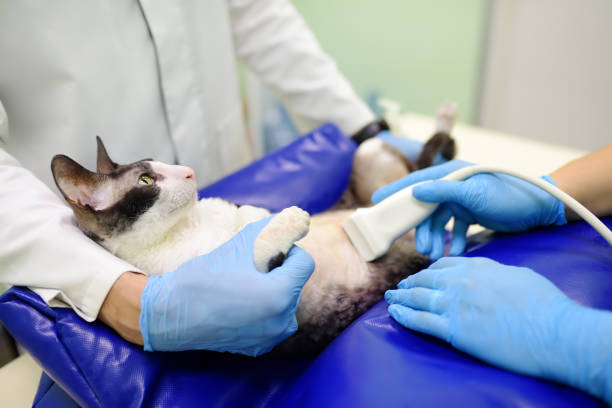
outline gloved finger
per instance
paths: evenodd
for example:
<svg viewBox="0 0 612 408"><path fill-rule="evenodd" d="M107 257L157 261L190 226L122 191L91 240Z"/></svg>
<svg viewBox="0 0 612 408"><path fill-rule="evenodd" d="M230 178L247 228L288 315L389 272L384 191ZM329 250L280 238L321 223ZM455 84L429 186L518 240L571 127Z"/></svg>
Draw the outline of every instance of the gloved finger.
<svg viewBox="0 0 612 408"><path fill-rule="evenodd" d="M415 288L391 290L386 291L384 298L390 304L398 304L412 308L412 309L424 311L436 314L442 314L445 310L445 302L442 301L443 297L442 292L426 288L416 287Z"/></svg>
<svg viewBox="0 0 612 408"><path fill-rule="evenodd" d="M421 201L437 203L456 203L467 207L470 203L468 203L471 197L467 191L466 185L464 181L443 180L437 180L430 182L421 184L414 187L413 192L414 197Z"/></svg>
<svg viewBox="0 0 612 408"><path fill-rule="evenodd" d="M390 195L406 187L419 182L436 179L444 176L453 171L466 166L470 164L459 160L453 160L451 161L437 166L433 166L413 172L399 180L377 190L372 196L372 203L378 203Z"/></svg>
<svg viewBox="0 0 612 408"><path fill-rule="evenodd" d="M289 279L293 287L302 288L313 273L315 266L314 260L308 252L297 246L294 244L288 253L286 258L282 265L270 271L267 275L274 279L284 278Z"/></svg>
<svg viewBox="0 0 612 408"><path fill-rule="evenodd" d="M432 260L436 260L442 257L444 253L445 234L446 234L445 226L453 215L447 206L440 206L431 217L432 218L431 235L432 248L429 255Z"/></svg>
<svg viewBox="0 0 612 408"><path fill-rule="evenodd" d="M249 349L239 349L237 352L241 354L245 354L254 357L267 353L270 351L278 344L295 333L298 328L297 320L295 314L291 314L288 321L286 326L282 332L278 334L275 338L268 342L261 344L259 344ZM276 324L273 325L277 326Z"/></svg>
<svg viewBox="0 0 612 408"><path fill-rule="evenodd" d="M418 273L421 273L430 270L438 272L440 277L446 274L449 268L455 267L456 265L461 263L464 259L470 259L472 258L456 257L443 257L433 263L426 269Z"/></svg>
<svg viewBox="0 0 612 408"><path fill-rule="evenodd" d="M431 250L431 217L429 217L416 227L415 238L415 247L418 252L424 256L428 256Z"/></svg>
<svg viewBox="0 0 612 408"><path fill-rule="evenodd" d="M408 277L403 280L398 284L398 288L403 289L407 289L415 287L422 287L432 289L440 289L445 287L446 283L444 279L440 270L434 269L430 267Z"/></svg>
<svg viewBox="0 0 612 408"><path fill-rule="evenodd" d="M459 217L455 216L454 220L453 231L452 245L449 251L449 255L456 256L460 254L465 250L466 242L466 237L468 228L470 224L463 219Z"/></svg>
<svg viewBox="0 0 612 408"><path fill-rule="evenodd" d="M408 307L396 304L388 306L388 313L399 323L405 327L417 331L431 335L442 339L448 341L450 328L448 319L439 315L427 312L414 310Z"/></svg>

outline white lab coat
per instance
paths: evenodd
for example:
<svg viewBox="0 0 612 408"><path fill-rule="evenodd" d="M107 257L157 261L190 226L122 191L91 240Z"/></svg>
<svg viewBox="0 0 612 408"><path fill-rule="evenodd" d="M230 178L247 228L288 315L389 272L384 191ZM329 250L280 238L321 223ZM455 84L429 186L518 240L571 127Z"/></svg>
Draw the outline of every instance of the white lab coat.
<svg viewBox="0 0 612 408"><path fill-rule="evenodd" d="M284 102L302 132L331 120L349 135L373 119L373 115L357 97L332 62L322 51L298 14L287 0L112 0L59 0L51 2L0 1L0 281L16 285L28 285L53 306L69 305L86 320L94 320L107 293L119 274L136 268L112 256L84 236L76 227L71 211L48 187L53 185L49 165L54 154L64 153L92 169L95 165L95 135L101 135L113 160L124 163L147 157L192 166L201 186L248 163L252 158L244 125L235 64L236 53Z"/></svg>

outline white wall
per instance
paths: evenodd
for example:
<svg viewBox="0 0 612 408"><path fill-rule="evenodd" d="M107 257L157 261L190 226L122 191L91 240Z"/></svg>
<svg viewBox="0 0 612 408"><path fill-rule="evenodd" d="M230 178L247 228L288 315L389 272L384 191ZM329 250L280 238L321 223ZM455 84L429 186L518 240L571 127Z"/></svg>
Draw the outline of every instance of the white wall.
<svg viewBox="0 0 612 408"><path fill-rule="evenodd" d="M612 143L612 0L492 0L478 119L480 125L539 140L590 150Z"/></svg>

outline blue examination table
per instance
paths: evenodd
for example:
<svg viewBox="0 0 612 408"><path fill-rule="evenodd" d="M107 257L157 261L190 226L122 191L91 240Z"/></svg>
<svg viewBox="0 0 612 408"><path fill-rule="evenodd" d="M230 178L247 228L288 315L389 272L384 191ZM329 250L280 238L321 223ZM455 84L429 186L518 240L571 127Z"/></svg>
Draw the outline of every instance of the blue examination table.
<svg viewBox="0 0 612 408"><path fill-rule="evenodd" d="M402 328L388 316L385 302L378 303L349 327L318 356L278 356L273 353L256 358L202 351L171 353L158 352L148 353L118 337L112 330L100 323L86 323L69 309L51 308L26 288L12 288L0 298L0 321L44 369L34 407L63 406L114 407L162 406L335 407L457 406L586 407L604 406L601 402L579 391L554 383L511 373L488 365L457 351L443 341ZM355 145L332 125L326 125L289 146L202 190L200 196L220 196L241 204L248 203L278 210L290 205L298 205L311 212L319 212L329 207L337 200L347 184ZM603 239L587 224L579 222L560 227L541 229L514 235L480 234L471 240L467 256L485 256L507 264L527 266L547 277L572 298L585 305L612 311L612 251ZM612 218L604 221L611 227Z"/></svg>

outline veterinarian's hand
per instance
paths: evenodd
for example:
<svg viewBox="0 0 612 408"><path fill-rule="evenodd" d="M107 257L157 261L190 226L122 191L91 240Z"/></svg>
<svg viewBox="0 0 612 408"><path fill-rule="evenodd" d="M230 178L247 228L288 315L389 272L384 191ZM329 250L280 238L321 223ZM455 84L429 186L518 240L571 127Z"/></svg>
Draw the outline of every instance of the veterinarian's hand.
<svg viewBox="0 0 612 408"><path fill-rule="evenodd" d="M414 172L401 179L373 193L372 201L376 203L403 188L422 181L435 180L415 187L412 193L417 199L428 202L442 203L435 212L417 227L415 240L416 248L421 254L428 255L434 260L444 255L444 227L451 217L454 217L453 237L450 255L458 255L465 250L467 228L472 224L480 224L487 228L505 232L523 231L536 226L561 225L566 223L564 204L541 189L514 177L497 174L477 174L463 181L436 180L458 169L471 164L457 159L438 166L435 166ZM555 184L551 177L544 177L545 181Z"/></svg>
<svg viewBox="0 0 612 408"><path fill-rule="evenodd" d="M382 131L376 136L386 143L398 149L402 154L413 162L417 162L416 161L423 148L424 143L419 141L403 137L396 136L389 131ZM433 164L436 165L444 163L448 160L439 152L434 159Z"/></svg>
<svg viewBox="0 0 612 408"><path fill-rule="evenodd" d="M265 274L258 272L253 264L253 244L259 233L271 219L268 218L248 225L228 242L212 252L193 259L172 272L150 277L141 298L140 328L144 339L145 350L177 351L191 349L201 349L232 352L255 356L268 352L277 344L297 331L296 311L302 288L314 270L314 261L308 253L298 247L292 247L283 265Z"/></svg>
<svg viewBox="0 0 612 408"><path fill-rule="evenodd" d="M485 258L444 258L432 264L429 268L407 278L398 285L399 289L388 291L385 295L391 316L405 327L443 339L458 349L497 366L524 374L560 381L612 401L612 347L608 344L612 331L612 313L584 307L570 299L551 282L528 268L507 266Z"/></svg>

